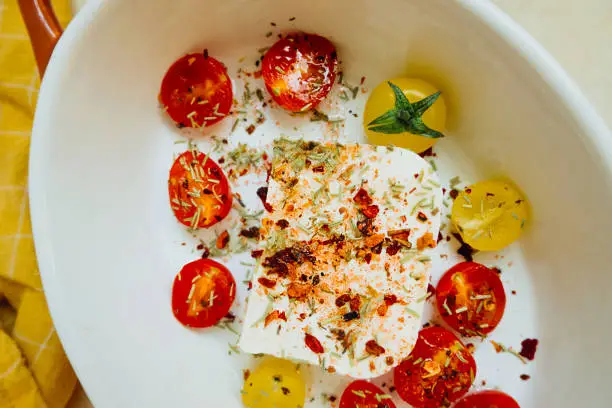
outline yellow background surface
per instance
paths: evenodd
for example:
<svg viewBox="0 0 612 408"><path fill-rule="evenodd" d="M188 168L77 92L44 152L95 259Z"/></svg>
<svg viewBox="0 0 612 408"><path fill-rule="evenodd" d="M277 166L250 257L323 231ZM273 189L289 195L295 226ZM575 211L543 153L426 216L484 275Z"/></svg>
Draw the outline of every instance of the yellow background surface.
<svg viewBox="0 0 612 408"><path fill-rule="evenodd" d="M51 320L43 294L35 256L28 205L27 186L28 154L33 115L38 95L39 79L33 55L16 0L0 0L0 300L0 391L0 408L58 407L65 407L76 385L76 377L65 355ZM54 4L59 20L65 25L70 19L70 5L68 0L55 0Z"/></svg>

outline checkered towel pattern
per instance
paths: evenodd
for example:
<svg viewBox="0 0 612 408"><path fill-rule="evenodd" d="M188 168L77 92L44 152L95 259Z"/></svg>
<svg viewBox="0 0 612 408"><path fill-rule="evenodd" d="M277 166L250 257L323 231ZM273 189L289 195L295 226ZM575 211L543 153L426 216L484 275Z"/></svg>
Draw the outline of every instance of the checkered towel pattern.
<svg viewBox="0 0 612 408"><path fill-rule="evenodd" d="M64 353L48 312L37 267L31 230L27 190L27 174L28 154L33 115L38 95L39 79L34 58L16 0L0 0L0 408L36 408L40 407L63 408L71 396L77 380ZM68 0L53 1L58 17L62 23L68 23L70 16L70 5Z"/></svg>

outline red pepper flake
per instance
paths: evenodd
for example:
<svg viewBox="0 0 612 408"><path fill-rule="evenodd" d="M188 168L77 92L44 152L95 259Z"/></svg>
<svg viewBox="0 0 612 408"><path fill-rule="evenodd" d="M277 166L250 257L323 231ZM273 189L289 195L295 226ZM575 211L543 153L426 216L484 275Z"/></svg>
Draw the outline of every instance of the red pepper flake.
<svg viewBox="0 0 612 408"><path fill-rule="evenodd" d="M254 133L255 129L256 129L255 125L252 124L246 128L247 133L250 135L253 133Z"/></svg>
<svg viewBox="0 0 612 408"><path fill-rule="evenodd" d="M203 259L205 259L209 257L210 255L210 251L206 246L203 250L201 257Z"/></svg>
<svg viewBox="0 0 612 408"><path fill-rule="evenodd" d="M263 250L254 250L252 251L251 252L251 257L255 259L259 258L263 254Z"/></svg>
<svg viewBox="0 0 612 408"><path fill-rule="evenodd" d="M388 310L388 306L386 303L382 303L377 309L377 313L380 317L384 317L386 314Z"/></svg>
<svg viewBox="0 0 612 408"><path fill-rule="evenodd" d="M397 296L393 294L387 294L389 295L384 295L384 301L387 306L391 306L394 304L398 302Z"/></svg>
<svg viewBox="0 0 612 408"><path fill-rule="evenodd" d="M259 188L258 188L256 193L257 195L261 200L265 209L269 212L273 212L274 211L272 206L266 202L267 197L268 187L261 187Z"/></svg>
<svg viewBox="0 0 612 408"><path fill-rule="evenodd" d="M522 341L521 346L521 350L519 354L527 359L531 361L534 360L536 351L539 341L536 339L526 339Z"/></svg>
<svg viewBox="0 0 612 408"><path fill-rule="evenodd" d="M464 191L468 194L471 194L472 190L470 188L466 188Z"/></svg>
<svg viewBox="0 0 612 408"><path fill-rule="evenodd" d="M388 366L392 366L394 363L394 358L391 356L389 356L385 358L385 362Z"/></svg>
<svg viewBox="0 0 612 408"><path fill-rule="evenodd" d="M335 303L337 307L341 307L345 305L347 302L351 301L351 297L350 294L346 294L339 296L335 301Z"/></svg>
<svg viewBox="0 0 612 408"><path fill-rule="evenodd" d="M275 320L280 320L287 321L286 315L284 311L281 311L275 310L269 314L265 319L264 323L264 327L266 327Z"/></svg>
<svg viewBox="0 0 612 408"><path fill-rule="evenodd" d="M496 353L500 353L504 351L505 349L506 348L502 345L492 340L491 339L491 344L492 344L496 352Z"/></svg>
<svg viewBox="0 0 612 408"><path fill-rule="evenodd" d="M366 217L371 219L374 218L378 215L379 211L379 207L376 205L370 205L363 209L362 212Z"/></svg>
<svg viewBox="0 0 612 408"><path fill-rule="evenodd" d="M313 166L312 171L315 173L322 173L326 170L325 169L324 165L318 165L314 167Z"/></svg>
<svg viewBox="0 0 612 408"><path fill-rule="evenodd" d="M204 244L201 243L197 245L196 249L199 250L203 250L204 248Z"/></svg>
<svg viewBox="0 0 612 408"><path fill-rule="evenodd" d="M398 253L402 246L397 242L395 241L393 241L386 249L387 254L391 256L392 256Z"/></svg>
<svg viewBox="0 0 612 408"><path fill-rule="evenodd" d="M498 267L493 267L491 268L496 274L501 275L502 273L501 269Z"/></svg>
<svg viewBox="0 0 612 408"><path fill-rule="evenodd" d="M464 242L460 234L458 233L452 233L453 236L459 241L461 245L459 249L457 251L458 254L464 257L465 261L470 262L474 261L473 260L473 255L478 252L478 251L472 248L471 246Z"/></svg>
<svg viewBox="0 0 612 408"><path fill-rule="evenodd" d="M368 265L369 263L370 265L370 263L372 259L372 255L371 253L367 253L364 258L364 259Z"/></svg>
<svg viewBox="0 0 612 408"><path fill-rule="evenodd" d="M283 219L276 221L276 225L280 227L283 230L289 227L289 222L287 220Z"/></svg>
<svg viewBox="0 0 612 408"><path fill-rule="evenodd" d="M246 229L245 229L240 232L240 236L246 237L247 238L258 239L260 234L259 227L253 226L253 227Z"/></svg>
<svg viewBox="0 0 612 408"><path fill-rule="evenodd" d="M309 283L292 282L289 286L287 290L287 294L289 298L295 298L297 299L306 297L312 290L312 286Z"/></svg>
<svg viewBox="0 0 612 408"><path fill-rule="evenodd" d="M423 158L428 157L430 157L434 156L434 155L432 146L426 150L418 154Z"/></svg>
<svg viewBox="0 0 612 408"><path fill-rule="evenodd" d="M245 382L249 377L250 375L250 370L248 369L244 369L243 372L243 378Z"/></svg>
<svg viewBox="0 0 612 408"><path fill-rule="evenodd" d="M265 277L260 277L259 279L258 277L258 282L263 286L271 289L275 287L277 282L273 280L269 279Z"/></svg>
<svg viewBox="0 0 612 408"><path fill-rule="evenodd" d="M316 354L320 354L324 352L324 348L323 347L317 338L312 335L306 332L305 337L305 343L306 345L310 350Z"/></svg>
<svg viewBox="0 0 612 408"><path fill-rule="evenodd" d="M365 238L364 241L364 245L369 248L372 248L377 246L383 242L384 240L384 235L382 234L374 234L376 235L371 235Z"/></svg>
<svg viewBox="0 0 612 408"><path fill-rule="evenodd" d="M521 376L520 374L520 379L524 381L526 381L530 379L531 378L530 376L526 374L522 374Z"/></svg>
<svg viewBox="0 0 612 408"><path fill-rule="evenodd" d="M457 198L459 193L459 191L455 189L452 189L449 194L450 196L453 200Z"/></svg>
<svg viewBox="0 0 612 408"><path fill-rule="evenodd" d="M229 234L226 229L218 236L216 242L216 246L218 249L222 249L226 248L229 242L230 238Z"/></svg>
<svg viewBox="0 0 612 408"><path fill-rule="evenodd" d="M350 307L351 311L359 311L360 309L361 303L361 299L359 295L355 295L350 301Z"/></svg>
<svg viewBox="0 0 612 408"><path fill-rule="evenodd" d="M353 199L355 203L361 206L368 206L372 204L372 199L369 195L369 194L365 189L361 188L360 188L358 192L356 194Z"/></svg>
<svg viewBox="0 0 612 408"><path fill-rule="evenodd" d="M417 219L422 222L426 222L428 220L427 216L423 212L419 212L417 215Z"/></svg>
<svg viewBox="0 0 612 408"><path fill-rule="evenodd" d="M365 350L368 354L376 356L379 356L385 353L386 350L381 346L374 340L370 340L366 342L365 349Z"/></svg>

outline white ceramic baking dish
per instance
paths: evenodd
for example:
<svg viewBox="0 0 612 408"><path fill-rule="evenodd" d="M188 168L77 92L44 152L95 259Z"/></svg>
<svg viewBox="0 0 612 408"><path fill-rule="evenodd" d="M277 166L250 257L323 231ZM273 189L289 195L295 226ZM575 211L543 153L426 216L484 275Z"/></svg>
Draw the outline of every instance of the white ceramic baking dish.
<svg viewBox="0 0 612 408"><path fill-rule="evenodd" d="M299 29L322 34L335 41L349 75L365 75L371 85L400 74L426 77L442 89L450 106L449 131L452 141L445 153L459 167L473 169L479 177L502 175L510 177L525 191L533 206L533 223L517 248L525 273L519 283L525 303L516 306L515 320L527 319L537 330L516 336L537 336L541 343L528 385L508 385L523 407L608 407L612 398L612 388L608 386L608 368L612 363L608 349L612 329L608 315L611 311L612 255L608 236L612 228L612 139L609 130L558 64L527 34L489 2L438 0L314 0L310 1L262 0L92 0L84 7L57 44L43 81L32 139L29 184L34 232L39 264L52 315L68 355L94 404L101 407L240 406L241 370L227 361L226 344L210 336L178 330L168 303L169 286L180 259L189 259L189 254L176 254L175 225L168 214L164 189L173 130L160 117L156 99L161 76L173 60L185 52L206 47L230 61L261 46L273 20L282 29ZM21 1L41 67L60 33L45 1ZM504 388L505 374L489 363L490 382Z"/></svg>

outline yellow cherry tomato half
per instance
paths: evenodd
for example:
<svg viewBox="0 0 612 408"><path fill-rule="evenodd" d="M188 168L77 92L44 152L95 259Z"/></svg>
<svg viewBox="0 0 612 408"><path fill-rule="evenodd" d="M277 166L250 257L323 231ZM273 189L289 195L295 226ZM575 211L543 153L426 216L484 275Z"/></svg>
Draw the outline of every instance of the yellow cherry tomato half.
<svg viewBox="0 0 612 408"><path fill-rule="evenodd" d="M443 136L441 132L445 130L447 112L444 98L434 86L424 80L413 78L395 78L380 84L373 90L365 106L364 123L366 134L370 143L378 145L393 145L411 150L420 153L430 148ZM402 91L405 97L412 107L402 106L402 100L392 85Z"/></svg>
<svg viewBox="0 0 612 408"><path fill-rule="evenodd" d="M264 360L255 370L246 377L242 393L242 397L244 406L250 408L294 408L303 407L305 403L305 396L306 388L304 379L299 367L290 361L269 357Z"/></svg>
<svg viewBox="0 0 612 408"><path fill-rule="evenodd" d="M458 194L453 204L451 216L451 220L465 242L475 249L483 251L494 251L504 248L519 238L522 233L529 218L529 205L526 199L519 190L510 183L502 180L487 180L471 185Z"/></svg>

